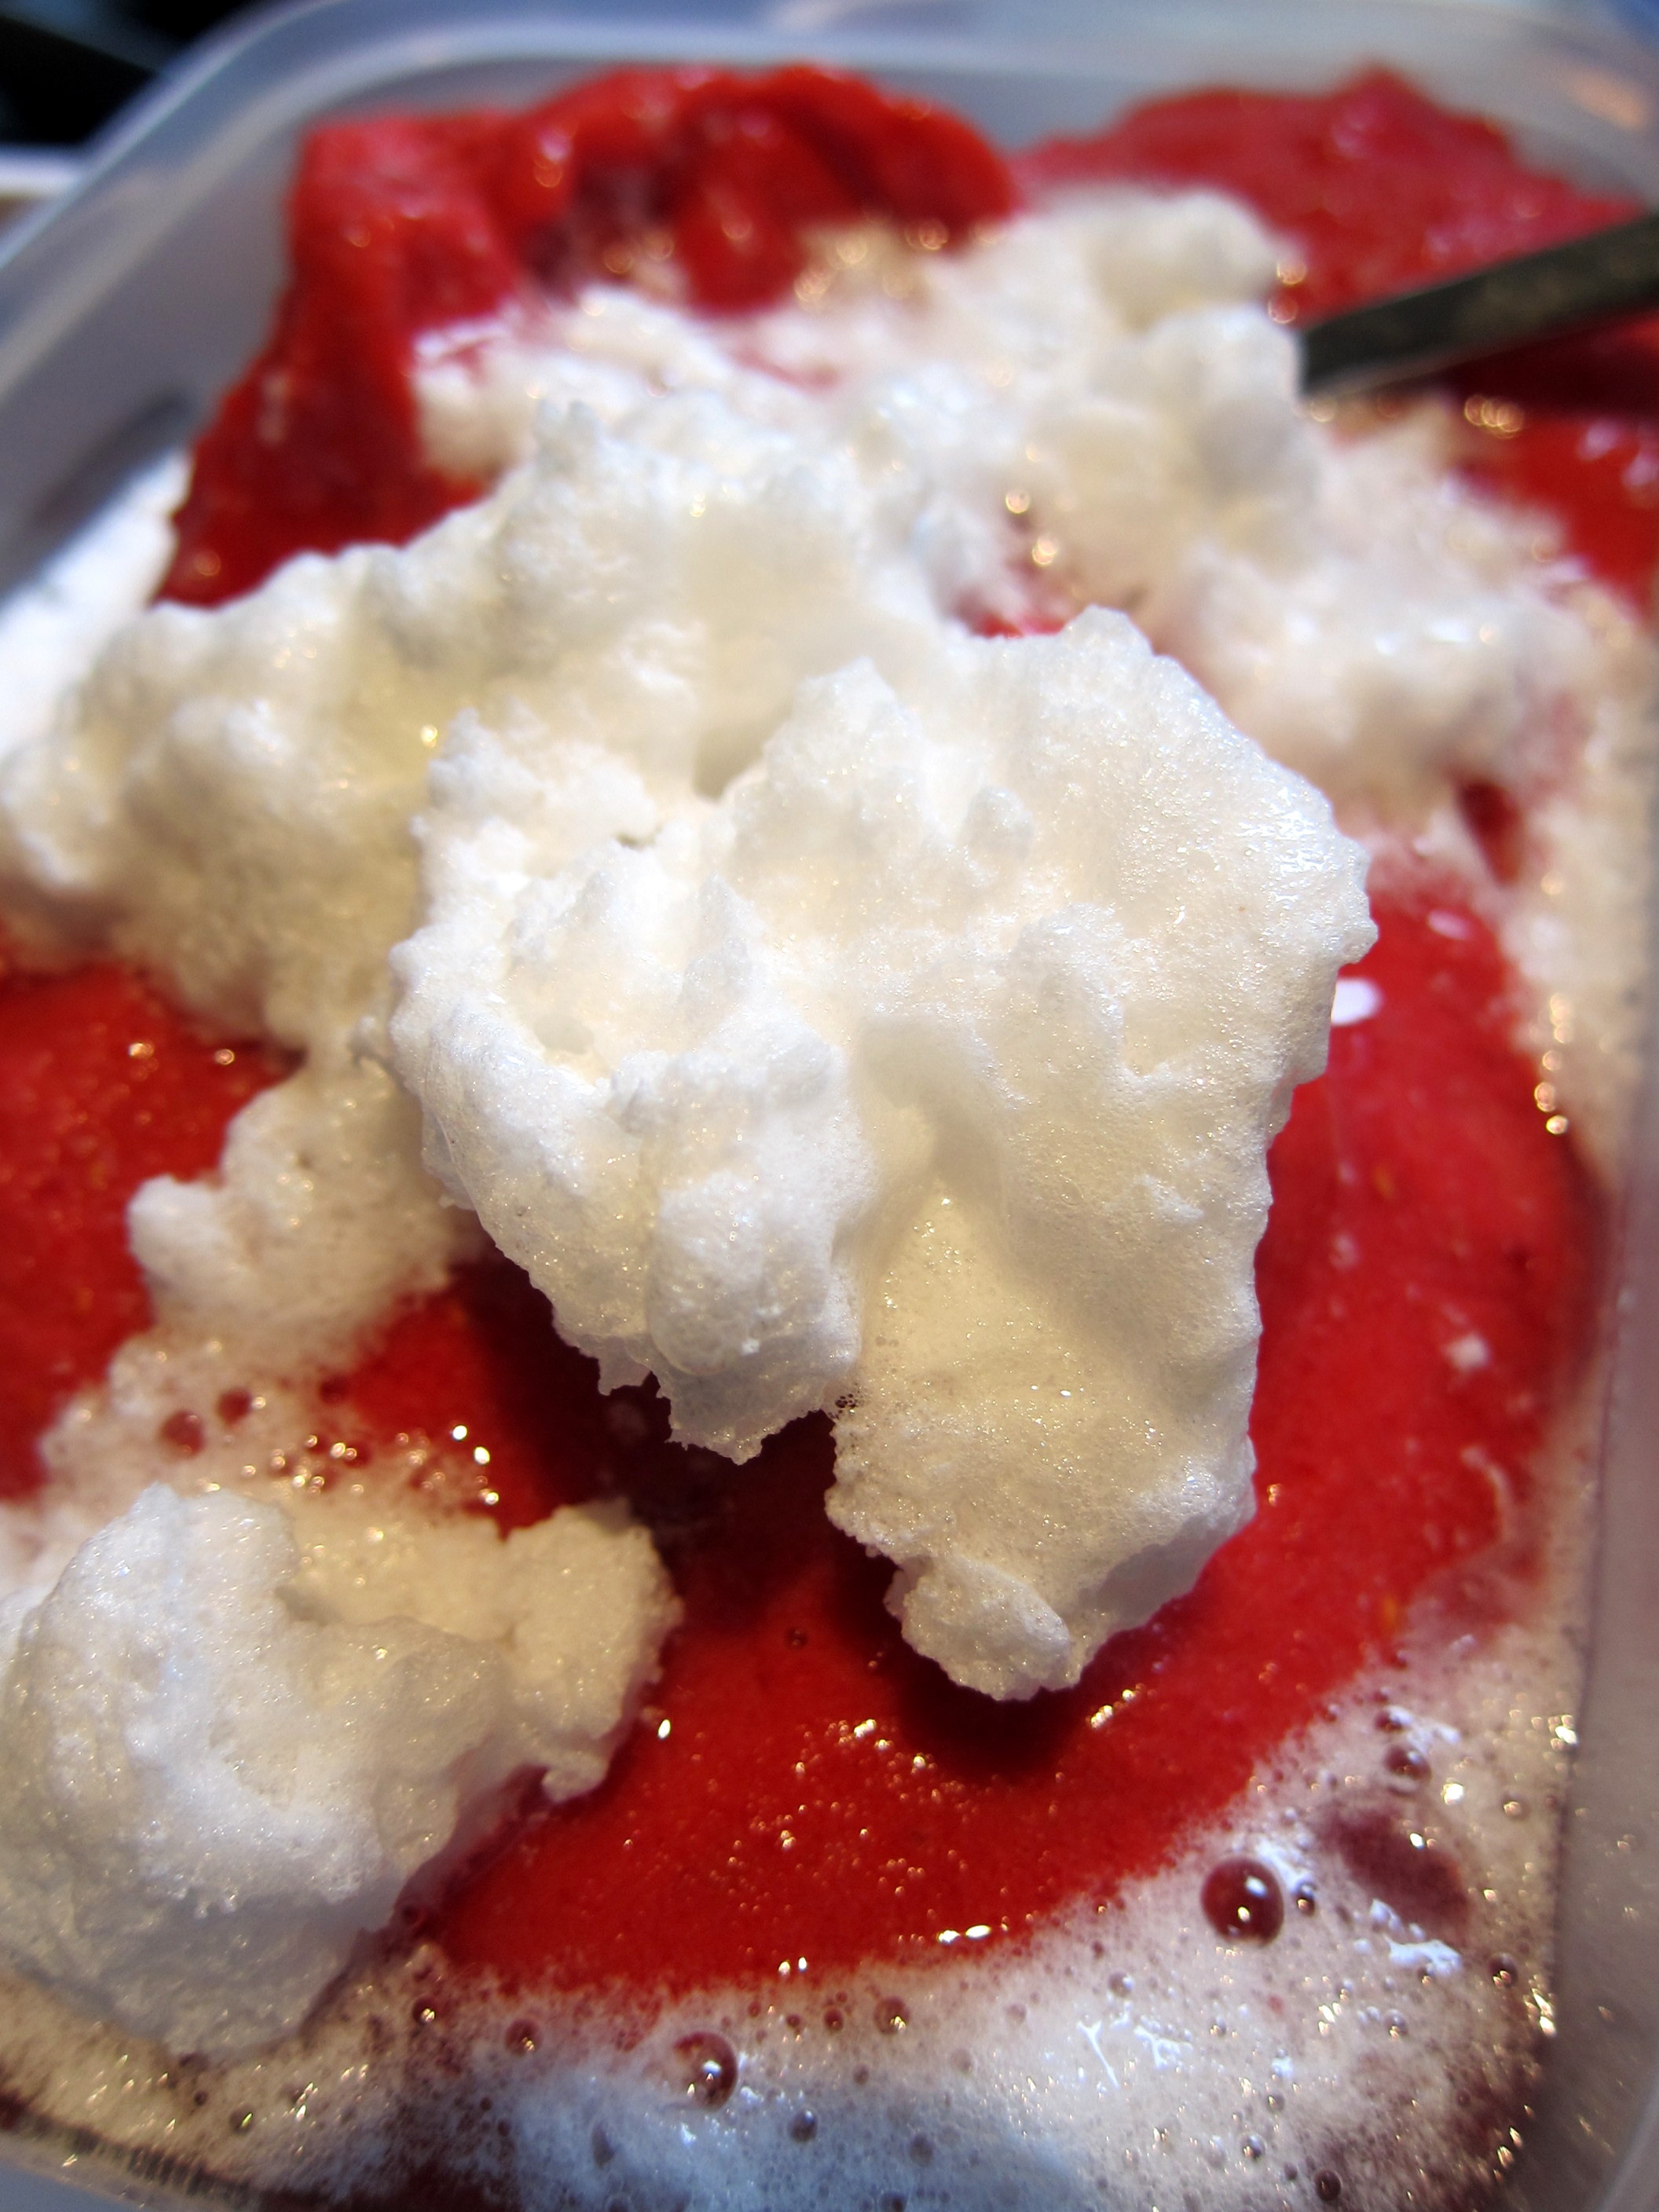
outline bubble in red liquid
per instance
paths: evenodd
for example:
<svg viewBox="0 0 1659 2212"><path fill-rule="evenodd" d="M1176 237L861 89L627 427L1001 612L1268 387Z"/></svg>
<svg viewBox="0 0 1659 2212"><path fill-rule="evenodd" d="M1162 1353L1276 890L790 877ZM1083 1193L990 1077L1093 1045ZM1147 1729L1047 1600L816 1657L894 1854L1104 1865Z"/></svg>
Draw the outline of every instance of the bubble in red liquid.
<svg viewBox="0 0 1659 2212"><path fill-rule="evenodd" d="M171 1414L160 1425L157 1433L160 1441L180 1455L194 1456L204 1449L205 1439L202 1420L194 1412L180 1408Z"/></svg>
<svg viewBox="0 0 1659 2212"><path fill-rule="evenodd" d="M1495 879L1504 884L1513 883L1519 876L1526 860L1526 828L1524 817L1516 799L1500 784L1477 780L1460 785L1457 794L1459 809L1466 826L1476 841Z"/></svg>
<svg viewBox="0 0 1659 2212"><path fill-rule="evenodd" d="M252 1407L252 1393L241 1387L223 1391L217 1401L216 1410L221 1419L226 1425L235 1425L246 1417Z"/></svg>
<svg viewBox="0 0 1659 2212"><path fill-rule="evenodd" d="M1321 2201L1327 2203L1334 2203L1339 2200L1342 2193L1341 2178L1330 2169L1321 2169L1314 2176L1316 2193Z"/></svg>
<svg viewBox="0 0 1659 2212"><path fill-rule="evenodd" d="M1390 1775L1417 1784L1429 1778L1431 1772L1430 1762L1420 1751L1407 1744L1396 1742L1389 1747L1384 1755L1383 1765Z"/></svg>
<svg viewBox="0 0 1659 2212"><path fill-rule="evenodd" d="M908 2027L908 2014L901 2001L895 1997L884 1997L878 2001L875 2009L876 2026L881 2033L892 2035L902 2032Z"/></svg>
<svg viewBox="0 0 1659 2212"><path fill-rule="evenodd" d="M738 2060L731 2045L720 2034L702 2030L680 2039L674 2045L678 2081L688 2097L703 2107L714 2108L724 2105L731 2095L737 2081Z"/></svg>
<svg viewBox="0 0 1659 2212"><path fill-rule="evenodd" d="M1261 1861L1243 1855L1221 1861L1206 1879L1201 1893L1202 1909L1212 1926L1224 1936L1267 1942L1277 1936L1284 1923L1285 1903L1282 1887L1273 1870Z"/></svg>

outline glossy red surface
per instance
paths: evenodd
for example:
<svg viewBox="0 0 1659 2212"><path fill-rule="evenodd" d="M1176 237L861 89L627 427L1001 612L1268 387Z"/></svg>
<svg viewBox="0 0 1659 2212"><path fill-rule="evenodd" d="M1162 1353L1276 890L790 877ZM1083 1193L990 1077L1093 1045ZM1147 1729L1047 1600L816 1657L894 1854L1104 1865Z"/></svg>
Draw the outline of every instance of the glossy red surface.
<svg viewBox="0 0 1659 2212"><path fill-rule="evenodd" d="M622 1490L655 1528L687 1607L652 1712L592 1797L529 1814L450 1897L433 1927L457 1960L568 1988L616 1982L692 1985L808 1959L810 1973L844 1974L866 1959L938 1955L940 1931L988 1926L999 1937L1158 1864L1190 1824L1225 1804L1273 1748L1393 1638L1412 1599L1437 1583L1460 1624L1526 1591L1530 1458L1585 1340L1592 1310L1598 1204L1569 1142L1546 1131L1527 1066L1510 1047L1504 967L1483 926L1424 891L1381 905L1382 942L1361 969L1382 994L1370 1020L1334 1032L1330 1073L1303 1091L1272 1158L1275 1204L1257 1269L1265 1322L1254 1420L1261 1510L1185 1597L1105 1650L1075 1692L1001 1709L952 1686L902 1644L880 1600L889 1570L831 1529L820 1504L834 1468L827 1424L799 1423L743 1471L666 1443L665 1410L648 1391L599 1397L592 1365L556 1342L544 1301L506 1263L484 1264L401 1317L356 1373L324 1385L333 1425L373 1462L410 1439L484 1449L480 1507L517 1526L565 1502ZM9 1437L21 1441L147 1313L121 1226L125 1200L145 1175L210 1165L225 1121L270 1071L245 1051L227 1064L124 970L100 966L63 979L11 978L0 995L9 1171L0 1190ZM1474 1336L1489 1356L1471 1370L1447 1354Z"/></svg>
<svg viewBox="0 0 1659 2212"><path fill-rule="evenodd" d="M66 975L32 975L13 969L0 945L0 1498L26 1493L41 1479L35 1440L74 1389L97 1379L119 1342L149 1322L149 1300L126 1242L125 1206L137 1184L153 1175L198 1176L215 1165L228 1121L276 1071L261 1049L209 1040L130 971L101 963Z"/></svg>
<svg viewBox="0 0 1659 2212"><path fill-rule="evenodd" d="M1480 393L1465 404L1478 435L1466 463L1468 473L1492 490L1541 511L1559 526L1565 545L1598 580L1620 592L1640 610L1650 607L1659 546L1659 347L1649 356L1652 380L1646 415L1570 404L1574 385L1566 383L1565 398L1522 404ZM1491 379L1502 387L1517 381L1512 377Z"/></svg>

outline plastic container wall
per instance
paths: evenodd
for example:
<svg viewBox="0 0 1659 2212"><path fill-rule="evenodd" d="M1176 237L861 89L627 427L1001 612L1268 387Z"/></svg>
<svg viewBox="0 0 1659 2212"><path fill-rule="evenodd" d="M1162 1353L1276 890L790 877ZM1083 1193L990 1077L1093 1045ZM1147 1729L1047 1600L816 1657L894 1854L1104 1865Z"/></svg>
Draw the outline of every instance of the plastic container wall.
<svg viewBox="0 0 1659 2212"><path fill-rule="evenodd" d="M1006 143L1088 127L1150 93L1200 82L1315 88L1369 61L1394 64L1439 98L1504 121L1529 155L1588 182L1618 183L1659 204L1659 52L1590 22L1468 4L1097 4L1097 0L956 0L870 7L830 0L562 9L538 0L314 0L210 42L123 121L69 198L6 235L0 251L0 590L28 572L141 462L187 434L261 337L281 276L281 196L297 137L322 116L377 109L527 102L561 82L622 60L824 58L952 102ZM1650 1071L1629 1210L1591 1661L1567 1831L1555 2038L1537 2125L1511 2179L1510 2200L1533 2212L1644 2212L1659 2203L1659 1088ZM63 2212L91 2201L71 2185L0 2174L0 2202L19 2212ZM94 2170L128 2201L171 2203L165 2191ZM15 2155L40 2171L64 2154L15 2140Z"/></svg>

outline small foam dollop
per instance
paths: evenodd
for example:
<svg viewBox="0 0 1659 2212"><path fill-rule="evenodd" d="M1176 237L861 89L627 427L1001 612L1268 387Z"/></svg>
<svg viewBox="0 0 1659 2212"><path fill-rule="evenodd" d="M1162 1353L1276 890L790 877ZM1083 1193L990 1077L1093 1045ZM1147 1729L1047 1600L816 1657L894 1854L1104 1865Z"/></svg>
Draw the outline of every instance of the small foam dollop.
<svg viewBox="0 0 1659 2212"><path fill-rule="evenodd" d="M220 1492L185 1499L157 1485L83 1545L42 1603L4 1624L9 1654L0 1681L0 1749L9 1778L0 1806L0 1944L19 1966L75 2002L180 2050L223 2058L290 2032L343 1965L359 1933L383 1923L404 1881L450 1838L463 1800L521 1764L543 1764L555 1796L592 1786L673 1613L649 1538L606 1513L572 1509L502 1543L487 1526L458 1545L454 1528L397 1538L392 1571L382 1582L367 1514L342 1521L332 1500L310 1502L304 1556L282 1507Z"/></svg>
<svg viewBox="0 0 1659 2212"><path fill-rule="evenodd" d="M301 1552L300 1569L284 1589L289 1607L308 1618L366 1626L398 1617L501 1653L510 1711L504 1715L495 1762L541 1768L544 1793L555 1801L586 1792L601 1781L619 1733L656 1668L658 1652L679 1610L650 1536L617 1501L560 1509L544 1520L501 1536L489 1520L453 1512L429 1516L371 1494L302 1492L289 1505Z"/></svg>

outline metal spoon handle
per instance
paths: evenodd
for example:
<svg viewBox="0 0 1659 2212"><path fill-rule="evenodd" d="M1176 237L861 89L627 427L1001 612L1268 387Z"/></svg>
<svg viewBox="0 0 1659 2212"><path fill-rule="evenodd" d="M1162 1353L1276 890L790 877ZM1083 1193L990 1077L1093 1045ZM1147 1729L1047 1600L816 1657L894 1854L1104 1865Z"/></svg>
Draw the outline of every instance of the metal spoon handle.
<svg viewBox="0 0 1659 2212"><path fill-rule="evenodd" d="M1302 388L1307 394L1357 390L1447 367L1540 337L1659 304L1659 213L1650 215L1426 289L1351 309L1310 325L1301 331Z"/></svg>

